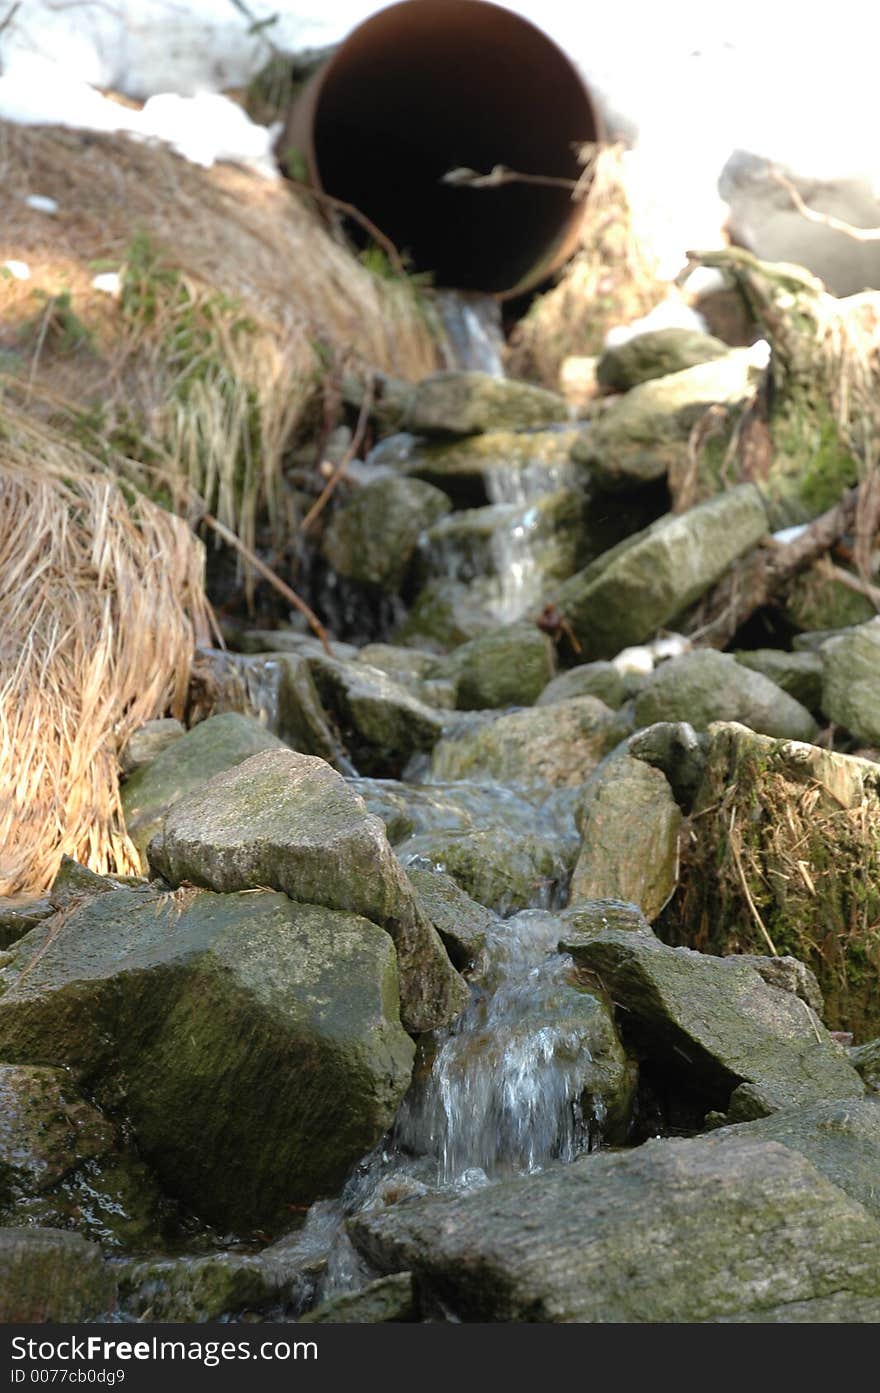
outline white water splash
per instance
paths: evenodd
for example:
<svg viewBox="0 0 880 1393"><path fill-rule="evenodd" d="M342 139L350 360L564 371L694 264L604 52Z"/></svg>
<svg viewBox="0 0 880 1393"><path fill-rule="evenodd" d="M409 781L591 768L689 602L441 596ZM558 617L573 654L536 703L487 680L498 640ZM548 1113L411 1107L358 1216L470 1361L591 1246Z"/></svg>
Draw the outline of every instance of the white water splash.
<svg viewBox="0 0 880 1393"><path fill-rule="evenodd" d="M494 528L491 539L491 553L499 589L498 597L493 606L494 617L503 623L513 622L538 604L542 598L543 574L534 548L539 534L540 513L535 505L538 500L571 484L573 477L573 466L569 458L547 462L533 460L519 469L504 465L493 466L487 471L486 484L491 504L515 507L520 511L512 515L507 526Z"/></svg>
<svg viewBox="0 0 880 1393"><path fill-rule="evenodd" d="M570 960L555 951L560 925L552 914L525 910L488 935L489 972L471 1004L453 1028L444 1033L427 1083L408 1097L398 1119L394 1138L403 1149L436 1156L441 1184L457 1186L479 1175L492 1179L506 1173L535 1171L554 1161L569 1162L600 1139L606 1110L600 1098L584 1101L592 1057L588 1048L589 1026L569 981Z"/></svg>
<svg viewBox="0 0 880 1393"><path fill-rule="evenodd" d="M503 352L505 344L499 303L492 295L445 289L435 293L434 302L447 335L452 352L451 368L480 371L497 378L504 378Z"/></svg>

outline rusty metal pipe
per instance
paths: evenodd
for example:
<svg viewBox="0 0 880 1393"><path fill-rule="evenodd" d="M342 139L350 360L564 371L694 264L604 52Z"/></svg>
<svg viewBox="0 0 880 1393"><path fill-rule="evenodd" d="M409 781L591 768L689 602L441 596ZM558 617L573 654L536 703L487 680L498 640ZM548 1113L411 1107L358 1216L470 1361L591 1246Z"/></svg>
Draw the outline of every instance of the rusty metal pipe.
<svg viewBox="0 0 880 1393"><path fill-rule="evenodd" d="M462 166L485 174L499 164L520 173L576 180L581 172L576 147L600 137L600 122L585 84L565 54L533 24L487 0L401 0L358 26L308 85L292 110L278 148L283 163L293 148L305 161L311 182L329 194L356 206L411 258L415 269L432 272L438 285L513 296L535 285L566 259L576 246L584 201L573 202L569 189L516 183L481 189L443 184L443 175Z"/></svg>

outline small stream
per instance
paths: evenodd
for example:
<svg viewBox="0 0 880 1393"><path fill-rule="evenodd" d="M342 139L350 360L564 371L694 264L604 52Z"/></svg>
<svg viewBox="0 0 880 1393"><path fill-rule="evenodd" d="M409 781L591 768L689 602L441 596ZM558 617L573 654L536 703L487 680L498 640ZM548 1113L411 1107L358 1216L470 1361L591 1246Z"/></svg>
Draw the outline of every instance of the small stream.
<svg viewBox="0 0 880 1393"><path fill-rule="evenodd" d="M351 1214L438 1191L465 1193L510 1175L532 1173L555 1163L566 1163L603 1144L606 1109L602 1096L588 1096L586 1089L591 1063L591 1020L583 1010L584 996L572 984L572 959L557 952L560 918L546 911L528 910L501 921L487 934L485 967L473 984L471 1004L454 1025L421 1043L421 1063L390 1135L359 1164L338 1200L320 1202L311 1208L301 1237L305 1245L325 1245L327 1267L315 1293L317 1301L358 1288L372 1277L348 1239L344 1225Z"/></svg>
<svg viewBox="0 0 880 1393"><path fill-rule="evenodd" d="M354 1170L339 1198L313 1204L299 1233L289 1239L299 1254L326 1262L309 1304L362 1287L372 1276L348 1239L344 1221L354 1213L437 1191L467 1192L506 1177L565 1163L604 1144L607 1108L596 1089L591 1048L596 1022L584 1002L595 1003L574 984L572 959L557 952L568 875L562 865L551 886L536 884L530 907L494 920L470 979L471 1003L453 1026L420 1041L414 1077L391 1132ZM490 544L484 555L485 573L474 578L490 586L492 619L500 623L513 622L537 607L545 580L535 554L539 500L573 484L572 466L564 460L506 468L501 464L487 469L487 491L493 516ZM499 785L433 784L427 757L414 758L406 772L407 810L414 832L395 848L402 864L425 869L433 863L422 855L422 843L440 831L468 836L484 827L532 837L550 829L558 846L576 839L567 790L558 792L541 808ZM503 376L495 308L444 292L437 305L461 365ZM250 705L271 730L278 730L280 664L268 658L257 665L229 656L240 665ZM373 810L401 785L355 777L351 780ZM441 549L437 557L452 576L462 559Z"/></svg>

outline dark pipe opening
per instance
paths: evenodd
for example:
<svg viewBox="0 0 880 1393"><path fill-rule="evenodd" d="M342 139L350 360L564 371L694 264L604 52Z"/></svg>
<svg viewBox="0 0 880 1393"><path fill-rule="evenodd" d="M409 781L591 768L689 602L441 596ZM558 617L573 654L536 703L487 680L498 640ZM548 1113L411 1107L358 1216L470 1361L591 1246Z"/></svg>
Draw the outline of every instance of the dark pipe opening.
<svg viewBox="0 0 880 1393"><path fill-rule="evenodd" d="M584 83L562 51L529 22L486 0L404 0L363 23L342 45L294 114L286 138L303 150L314 178L327 192L358 207L410 257L416 270L433 272L436 284L499 293L520 291L542 279L575 245L583 204L573 202L570 190L514 183L486 190L442 184L443 175L461 166L485 174L499 164L517 172L577 180L581 170L576 147L599 137L598 121Z"/></svg>

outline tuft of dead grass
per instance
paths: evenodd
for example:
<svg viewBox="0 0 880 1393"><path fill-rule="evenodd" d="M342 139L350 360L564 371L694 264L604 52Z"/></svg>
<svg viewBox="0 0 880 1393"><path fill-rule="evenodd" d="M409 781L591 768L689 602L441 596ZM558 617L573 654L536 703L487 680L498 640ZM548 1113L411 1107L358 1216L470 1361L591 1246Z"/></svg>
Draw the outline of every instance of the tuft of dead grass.
<svg viewBox="0 0 880 1393"><path fill-rule="evenodd" d="M194 494L249 546L253 546L255 518L263 509L276 519L284 451L310 410L329 367L367 375L377 371L414 381L444 365L440 332L408 282L375 275L353 257L308 201L285 185L232 166L197 168L161 145L135 142L130 137L0 124L0 258L28 262L31 280L0 276L0 365L30 383L34 405L51 423L74 422L94 449L106 448L152 466L175 507ZM48 309L57 318L60 296L67 319L83 329L75 344L68 336L39 332ZM119 271L123 293L114 299L91 286L96 271ZM59 212L51 217L28 208L24 198L35 191L57 200Z"/></svg>
<svg viewBox="0 0 880 1393"><path fill-rule="evenodd" d="M136 493L130 499L97 459L21 409L7 397L0 400L0 895L41 893L51 884L64 852L99 872L138 872L140 860L126 833L119 796L117 752L138 725L168 710L182 716L195 643L208 639L210 617L203 589L204 549L183 521Z"/></svg>
<svg viewBox="0 0 880 1393"><path fill-rule="evenodd" d="M803 745L753 735L738 748L733 737L718 735L691 823L682 868L681 891L663 926L669 939L703 951L790 954L805 962L817 975L825 997L826 1018L833 1028L853 1029L861 1038L877 1032L878 1012L876 989L880 950L880 770L868 763Z"/></svg>
<svg viewBox="0 0 880 1393"><path fill-rule="evenodd" d="M512 376L536 381L553 390L558 390L563 360L570 356L594 356L601 351L607 330L615 324L627 323L647 312L667 295L669 288L658 281L655 263L637 231L628 193L623 144L584 148L585 174L582 184L590 179L579 248L556 286L537 298L512 335L507 367Z"/></svg>

